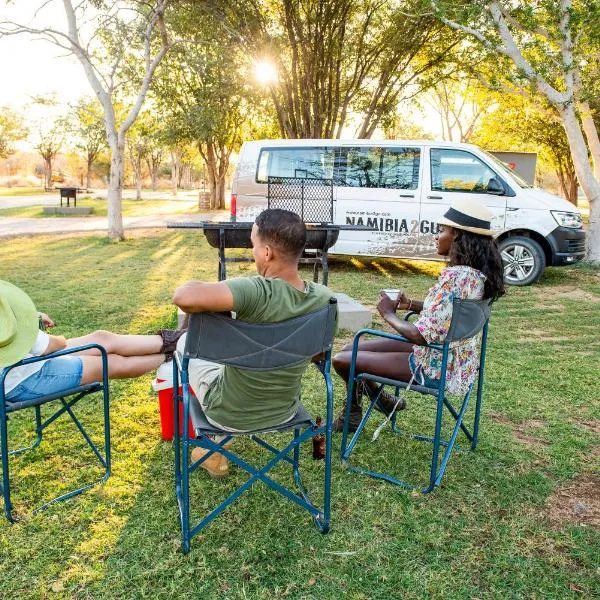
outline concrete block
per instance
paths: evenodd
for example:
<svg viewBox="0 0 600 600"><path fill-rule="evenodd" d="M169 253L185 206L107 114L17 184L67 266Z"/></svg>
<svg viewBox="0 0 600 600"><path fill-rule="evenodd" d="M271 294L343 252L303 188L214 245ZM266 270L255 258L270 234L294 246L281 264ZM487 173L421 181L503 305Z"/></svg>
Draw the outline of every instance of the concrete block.
<svg viewBox="0 0 600 600"><path fill-rule="evenodd" d="M362 328L367 328L371 326L372 322L372 316L371 311L366 308L355 300L343 293L335 293L338 303L338 325L339 329L349 330L354 332Z"/></svg>
<svg viewBox="0 0 600 600"><path fill-rule="evenodd" d="M44 214L72 215L90 215L93 211L93 207L88 206L74 207L54 207L43 207Z"/></svg>

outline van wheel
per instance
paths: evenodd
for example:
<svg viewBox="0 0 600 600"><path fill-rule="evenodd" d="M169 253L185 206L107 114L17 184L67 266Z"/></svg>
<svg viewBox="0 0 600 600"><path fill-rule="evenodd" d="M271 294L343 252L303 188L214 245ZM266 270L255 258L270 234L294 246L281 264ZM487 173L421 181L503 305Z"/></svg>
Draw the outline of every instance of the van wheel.
<svg viewBox="0 0 600 600"><path fill-rule="evenodd" d="M530 238L522 236L516 236L507 238L500 242L499 247L504 267L504 279L507 284L520 286L529 285L535 282L541 277L546 265L546 261L544 252L540 245Z"/></svg>

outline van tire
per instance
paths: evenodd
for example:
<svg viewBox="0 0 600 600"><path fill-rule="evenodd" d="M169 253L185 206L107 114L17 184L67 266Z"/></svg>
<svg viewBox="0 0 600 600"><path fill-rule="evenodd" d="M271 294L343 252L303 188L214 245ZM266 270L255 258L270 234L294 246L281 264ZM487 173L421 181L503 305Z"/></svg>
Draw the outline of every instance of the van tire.
<svg viewBox="0 0 600 600"><path fill-rule="evenodd" d="M540 278L544 271L546 266L546 260L544 252L540 245L531 238L523 236L516 236L506 238L499 243L499 247L503 262L504 268L504 282L510 285L522 286L529 285L535 282Z"/></svg>

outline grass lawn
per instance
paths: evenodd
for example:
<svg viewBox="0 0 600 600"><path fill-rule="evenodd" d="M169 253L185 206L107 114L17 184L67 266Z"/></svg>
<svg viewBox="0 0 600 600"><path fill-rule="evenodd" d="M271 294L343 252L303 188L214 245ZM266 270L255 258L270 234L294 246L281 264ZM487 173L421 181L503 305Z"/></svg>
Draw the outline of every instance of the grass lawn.
<svg viewBox="0 0 600 600"><path fill-rule="evenodd" d="M42 195L46 195L48 192L42 188L38 187L14 187L10 188L6 187L2 187L0 190L0 197L11 196L23 196Z"/></svg>
<svg viewBox="0 0 600 600"><path fill-rule="evenodd" d="M113 475L104 486L31 517L26 510L78 479L77 469L92 463L70 423L58 421L38 450L13 460L14 501L24 518L17 524L0 521L0 597L13 599L48 598L305 598L593 598L600 590L600 387L598 375L600 360L600 273L584 266L548 270L539 285L513 289L497 304L492 316L480 444L476 452L457 452L450 462L442 487L426 497L344 471L336 459L333 466L332 530L321 536L303 511L257 484L197 537L188 556L182 555L173 483L172 444L160 440L157 401L150 387L151 376L112 384ZM16 238L0 244L0 276L26 289L39 307L56 319L58 333L73 336L99 328L143 334L175 323L176 315L169 303L174 286L188 278L216 279L216 254L196 232L142 232L117 245L99 236ZM439 271L439 263L353 259L331 260L330 286L372 307L378 289L399 286L415 297L422 297ZM382 465L399 475L414 476L427 470L424 446L385 431L376 443L364 442L357 455L365 465ZM196 516L214 506L214 500L245 479L233 468L230 481L214 482L203 472L194 473L193 489ZM430 401L411 396L401 419L408 427L433 414ZM305 402L315 415L324 412L315 376L308 377ZM324 465L305 452L308 489L318 484ZM80 412L98 433L102 421L98 400ZM20 415L9 422L13 435L26 432L31 423ZM229 276L253 274L252 264L229 265ZM336 408L341 406L344 388L335 380ZM254 455L260 453L244 440L238 446ZM351 335L340 332L338 346Z"/></svg>
<svg viewBox="0 0 600 600"><path fill-rule="evenodd" d="M186 213L197 211L197 202L193 200L188 202L179 200L134 200L122 199L122 213L124 217L132 217L148 215ZM44 214L42 206L31 206L0 209L0 217L21 217L48 218L65 217L65 215ZM77 218L107 216L107 201L103 199L98 199L91 196L81 196L77 202L77 206L93 207L92 215L71 215Z"/></svg>

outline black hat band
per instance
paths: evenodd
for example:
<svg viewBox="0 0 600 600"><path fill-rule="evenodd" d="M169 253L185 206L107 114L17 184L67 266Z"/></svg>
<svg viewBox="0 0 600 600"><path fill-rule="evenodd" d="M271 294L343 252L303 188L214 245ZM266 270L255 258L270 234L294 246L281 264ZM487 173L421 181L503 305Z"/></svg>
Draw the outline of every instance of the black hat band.
<svg viewBox="0 0 600 600"><path fill-rule="evenodd" d="M479 219L476 218L459 211L451 207L443 216L459 225L489 230L491 230L491 226L490 221Z"/></svg>

